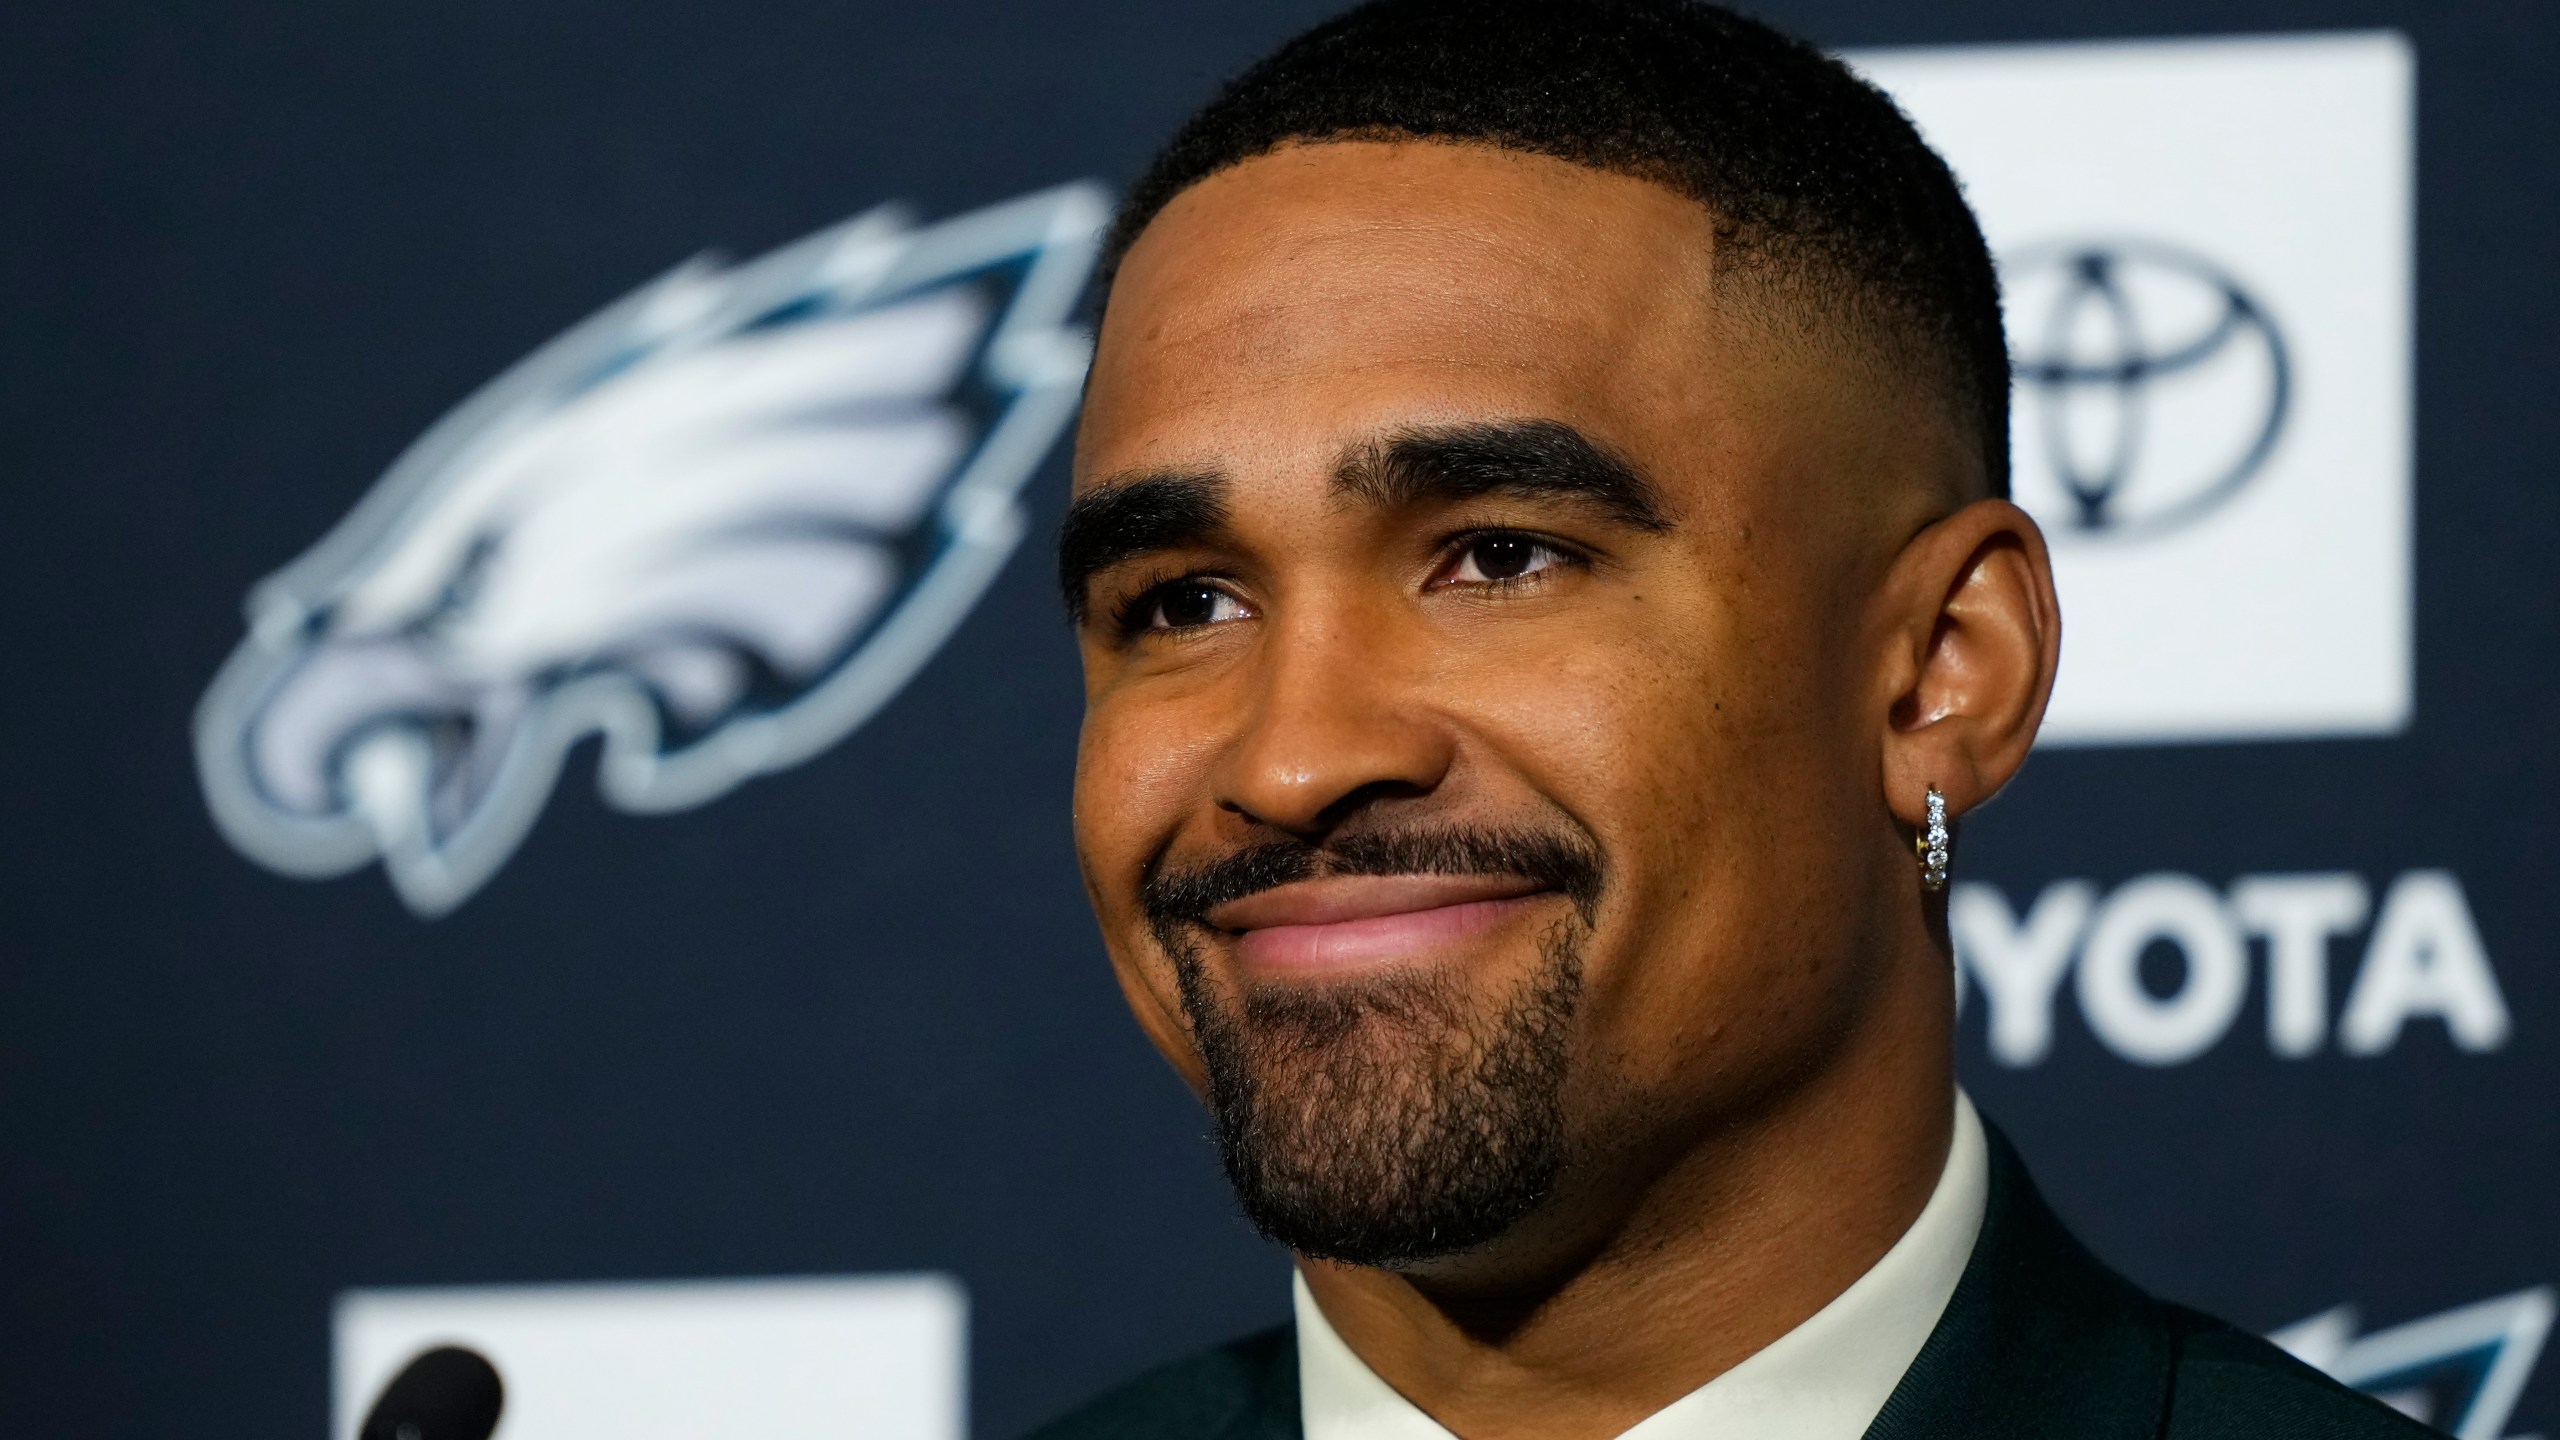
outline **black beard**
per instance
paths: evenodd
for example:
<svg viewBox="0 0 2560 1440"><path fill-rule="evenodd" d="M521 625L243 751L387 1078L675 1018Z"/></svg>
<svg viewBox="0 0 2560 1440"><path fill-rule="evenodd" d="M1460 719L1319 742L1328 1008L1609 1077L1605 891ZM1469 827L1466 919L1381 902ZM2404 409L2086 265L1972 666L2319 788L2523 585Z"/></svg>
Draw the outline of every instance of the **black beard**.
<svg viewBox="0 0 2560 1440"><path fill-rule="evenodd" d="M1582 948L1600 885L1600 863L1590 847L1548 835L1439 833L1344 838L1321 850L1291 842L1255 847L1183 874L1149 878L1143 900L1156 935L1174 960L1181 1000L1208 1079L1208 1098L1222 1162L1248 1220L1263 1234L1303 1256L1373 1267L1393 1267L1473 1249L1510 1230L1551 1195L1569 1150L1564 1108L1570 1040L1582 988ZM1310 875L1490 873L1540 879L1576 902L1578 917L1561 919L1541 941L1542 962L1495 1013L1447 974L1402 974L1355 986L1263 985L1234 1000L1216 993L1194 938L1208 908Z"/></svg>

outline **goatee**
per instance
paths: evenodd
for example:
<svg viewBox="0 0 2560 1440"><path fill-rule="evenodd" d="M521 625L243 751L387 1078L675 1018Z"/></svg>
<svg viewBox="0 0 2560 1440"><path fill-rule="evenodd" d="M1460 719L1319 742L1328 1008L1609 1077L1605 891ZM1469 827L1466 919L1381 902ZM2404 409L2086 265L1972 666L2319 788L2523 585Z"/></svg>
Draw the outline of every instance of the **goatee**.
<svg viewBox="0 0 2560 1440"><path fill-rule="evenodd" d="M1346 837L1319 848L1292 842L1255 846L1192 870L1149 877L1142 899L1156 936L1174 959L1180 998L1204 1067L1220 1157L1247 1219L1267 1236L1300 1255L1380 1268L1471 1250L1503 1234L1547 1200L1568 1157L1565 1097L1573 1022L1582 992L1582 950L1602 879L1594 847L1548 833L1437 831ZM1415 873L1516 875L1538 880L1575 903L1540 939L1538 964L1505 995L1489 996L1445 970L1406 970L1357 984L1266 984L1223 995L1198 946L1209 908L1314 875Z"/></svg>

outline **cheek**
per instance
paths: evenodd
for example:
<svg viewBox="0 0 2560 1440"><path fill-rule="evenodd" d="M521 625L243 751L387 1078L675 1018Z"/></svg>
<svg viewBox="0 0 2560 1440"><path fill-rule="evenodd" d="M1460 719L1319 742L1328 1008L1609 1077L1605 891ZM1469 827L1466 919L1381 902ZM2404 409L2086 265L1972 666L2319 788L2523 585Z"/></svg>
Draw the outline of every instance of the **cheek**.
<svg viewBox="0 0 2560 1440"><path fill-rule="evenodd" d="M1196 789L1201 746L1180 736L1129 723L1134 708L1098 704L1090 709L1080 736L1075 777L1074 826L1078 858L1116 980L1148 1040L1196 1090L1203 1084L1187 1035L1170 966L1148 932L1137 898L1147 862L1179 828Z"/></svg>
<svg viewBox="0 0 2560 1440"><path fill-rule="evenodd" d="M1478 709L1480 728L1542 790L1600 838L1611 867L1610 893L1586 960L1586 1034L1613 1070L1646 1087L1693 1087L1709 1074L1759 1072L1817 1038L1847 991L1857 937L1832 932L1859 908L1849 901L1857 876L1839 872L1842 827L1860 761L1845 706L1820 668L1784 658L1826 653L1813 637L1769 634L1709 601L1678 607L1653 597L1626 609L1652 611L1505 662L1498 684L1481 661L1466 682L1499 699Z"/></svg>
<svg viewBox="0 0 2560 1440"><path fill-rule="evenodd" d="M1734 854L1736 812L1753 809L1769 786L1804 771L1809 731L1798 721L1806 707L1789 670L1762 673L1755 657L1770 651L1766 638L1743 632L1708 604L1678 605L1651 598L1622 602L1589 622L1556 626L1537 643L1467 660L1442 678L1447 693L1467 695L1472 728L1535 788L1553 799L1600 838L1621 881L1656 886L1667 876L1723 873Z"/></svg>
<svg viewBox="0 0 2560 1440"><path fill-rule="evenodd" d="M1187 720L1188 707L1139 704L1124 696L1103 696L1091 701L1080 735L1075 778L1074 825L1079 862L1107 929L1135 919L1137 892L1148 862L1178 833L1186 819L1200 808L1217 742Z"/></svg>

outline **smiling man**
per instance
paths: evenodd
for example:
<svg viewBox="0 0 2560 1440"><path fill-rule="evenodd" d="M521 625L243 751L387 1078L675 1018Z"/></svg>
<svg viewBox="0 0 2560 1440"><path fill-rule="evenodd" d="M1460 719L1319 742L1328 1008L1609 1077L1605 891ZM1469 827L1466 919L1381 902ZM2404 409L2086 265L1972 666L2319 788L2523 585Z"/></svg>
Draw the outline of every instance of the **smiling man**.
<svg viewBox="0 0 2560 1440"><path fill-rule="evenodd" d="M1204 1097L1246 1215L1299 1257L1295 1325L1165 1369L1046 1431L1067 1437L1685 1437L2396 1435L2414 1427L2233 1330L2143 1297L2076 1247L1954 1086L1945 821L1989 799L2025 759L2054 676L2060 626L2042 537L2006 494L2007 371L1992 264L1952 177L1887 101L1822 55L1724 11L1674 0L1385 0L1311 31L1229 86L1158 158L1121 216L1060 560L1088 679L1075 823L1087 884L1121 983L1147 1034Z"/></svg>

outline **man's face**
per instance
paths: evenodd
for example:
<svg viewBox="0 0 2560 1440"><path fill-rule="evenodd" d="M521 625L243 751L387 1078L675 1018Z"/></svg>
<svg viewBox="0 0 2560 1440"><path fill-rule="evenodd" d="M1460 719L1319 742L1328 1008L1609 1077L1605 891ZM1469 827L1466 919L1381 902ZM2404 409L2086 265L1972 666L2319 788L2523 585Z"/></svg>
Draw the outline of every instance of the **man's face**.
<svg viewBox="0 0 2560 1440"><path fill-rule="evenodd" d="M1067 557L1088 687L1075 797L1078 852L1117 972L1150 1036L1212 1103L1230 1172L1256 1221L1302 1254L1404 1266L1493 1241L1531 1217L1589 1208L1820 1057L1874 989L1878 900L1909 868L1879 790L1878 741L1890 706L1867 597L1897 548L1961 481L1946 424L1738 296L1761 292L1718 277L1711 216L1662 187L1479 145L1345 143L1295 147L1225 170L1178 196L1131 249L1107 310L1079 439Z"/></svg>

